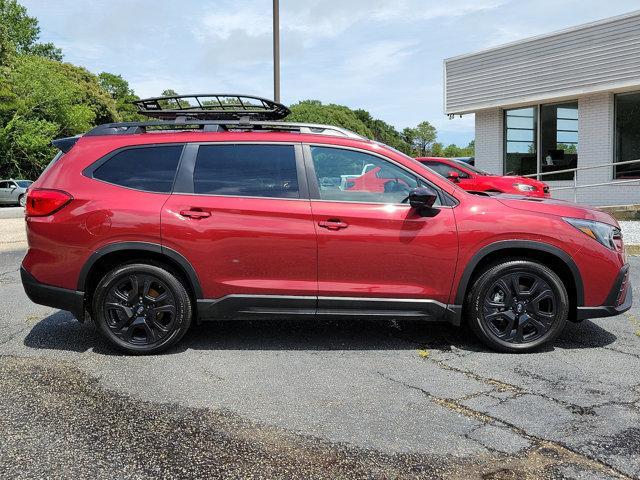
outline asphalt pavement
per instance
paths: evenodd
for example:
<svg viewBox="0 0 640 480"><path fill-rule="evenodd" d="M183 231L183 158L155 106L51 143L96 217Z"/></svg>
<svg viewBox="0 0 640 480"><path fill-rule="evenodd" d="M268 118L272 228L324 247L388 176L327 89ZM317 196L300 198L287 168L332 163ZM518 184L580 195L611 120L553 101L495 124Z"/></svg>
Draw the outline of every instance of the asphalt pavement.
<svg viewBox="0 0 640 480"><path fill-rule="evenodd" d="M79 324L70 314L30 303L21 287L18 268L25 249L22 219L0 220L0 478L320 478L585 479L640 478L640 309L637 302L628 314L569 325L553 345L532 354L498 354L485 349L469 332L446 325L403 321L313 321L217 322L195 327L175 349L161 356L131 357L118 354L99 338L90 324ZM640 257L630 257L635 299L639 297Z"/></svg>

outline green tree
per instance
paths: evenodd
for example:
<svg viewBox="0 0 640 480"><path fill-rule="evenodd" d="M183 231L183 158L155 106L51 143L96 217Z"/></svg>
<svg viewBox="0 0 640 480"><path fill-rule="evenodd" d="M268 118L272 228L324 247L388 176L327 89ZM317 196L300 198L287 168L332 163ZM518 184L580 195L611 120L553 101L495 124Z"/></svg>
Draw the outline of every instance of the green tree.
<svg viewBox="0 0 640 480"><path fill-rule="evenodd" d="M412 143L414 148L414 153L418 156L427 156L432 146L436 139L437 135L436 128L427 121L423 121L416 127L411 129L410 135L412 139Z"/></svg>
<svg viewBox="0 0 640 480"><path fill-rule="evenodd" d="M108 93L115 102L117 111L123 121L140 121L146 118L138 113L138 108L130 102L140 99L131 88L129 84L122 76L106 72L102 72L98 76L99 83L102 89Z"/></svg>
<svg viewBox="0 0 640 480"><path fill-rule="evenodd" d="M292 113L286 117L286 121L291 122L313 123L333 125L348 129L368 138L374 139L374 134L355 113L347 107L333 104L323 105L320 101L314 100L306 100L290 106Z"/></svg>
<svg viewBox="0 0 640 480"><path fill-rule="evenodd" d="M430 150L430 155L436 157L441 157L445 156L444 151L444 147L442 143L438 142L434 142L431 147Z"/></svg>
<svg viewBox="0 0 640 480"><path fill-rule="evenodd" d="M49 144L55 137L71 136L85 132L98 123L106 123L120 120L114 100L101 88L97 77L83 68L33 55L17 55L11 67L0 76L0 135L0 177L13 176L17 177L36 178L54 155L55 149Z"/></svg>
<svg viewBox="0 0 640 480"><path fill-rule="evenodd" d="M40 29L37 19L28 15L25 7L21 5L15 0L0 0L0 50L0 61L5 62L9 59L14 52L21 55L28 54L40 56L58 61L62 60L62 51L51 43L39 43Z"/></svg>
<svg viewBox="0 0 640 480"><path fill-rule="evenodd" d="M372 132L376 140L386 144L409 155L412 153L412 147L411 143L407 142L401 133L396 130L393 126L381 120L373 118L369 112L361 109L353 111L356 115Z"/></svg>

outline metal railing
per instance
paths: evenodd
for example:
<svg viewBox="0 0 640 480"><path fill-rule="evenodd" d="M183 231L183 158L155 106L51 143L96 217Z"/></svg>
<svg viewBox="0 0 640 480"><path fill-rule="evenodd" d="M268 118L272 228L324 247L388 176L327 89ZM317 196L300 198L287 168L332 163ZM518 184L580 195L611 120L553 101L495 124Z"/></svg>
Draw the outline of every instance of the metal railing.
<svg viewBox="0 0 640 480"><path fill-rule="evenodd" d="M613 180L606 182L579 185L577 172L579 171L625 165L640 162L640 159L627 161L602 164L553 171L551 172L542 172L534 174L522 175L524 177L534 177L539 180L541 176L573 172L573 185L550 188L551 191L568 190L573 188L574 194L574 202L577 202L577 197L578 189L610 185L616 185L629 183L640 182L640 178L625 180Z"/></svg>

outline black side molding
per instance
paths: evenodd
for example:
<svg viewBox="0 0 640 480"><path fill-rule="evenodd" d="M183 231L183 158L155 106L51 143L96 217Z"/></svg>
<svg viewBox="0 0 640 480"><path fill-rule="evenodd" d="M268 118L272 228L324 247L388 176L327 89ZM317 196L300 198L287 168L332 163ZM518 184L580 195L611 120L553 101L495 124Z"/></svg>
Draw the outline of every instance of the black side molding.
<svg viewBox="0 0 640 480"><path fill-rule="evenodd" d="M197 299L198 321L218 320L225 319L229 320L294 317L296 318L337 317L380 318L394 318L417 319L427 321L445 321L460 326L461 306L448 306L434 300L421 299L345 297L258 295L233 294L217 299Z"/></svg>
<svg viewBox="0 0 640 480"><path fill-rule="evenodd" d="M84 321L84 293L80 291L71 290L44 284L35 279L23 266L20 270L23 287L29 299L35 303L71 312L80 321Z"/></svg>

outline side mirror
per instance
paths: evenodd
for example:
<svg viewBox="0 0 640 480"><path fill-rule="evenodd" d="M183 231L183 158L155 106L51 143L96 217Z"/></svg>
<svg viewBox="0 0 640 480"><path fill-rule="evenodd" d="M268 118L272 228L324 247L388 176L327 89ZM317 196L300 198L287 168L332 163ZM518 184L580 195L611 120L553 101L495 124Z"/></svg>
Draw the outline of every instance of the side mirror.
<svg viewBox="0 0 640 480"><path fill-rule="evenodd" d="M437 193L434 189L430 187L425 186L412 189L409 193L408 197L410 206L415 209L432 208L437 198Z"/></svg>
<svg viewBox="0 0 640 480"><path fill-rule="evenodd" d="M460 174L454 171L450 171L447 175L447 179L455 183L459 182L460 178Z"/></svg>

